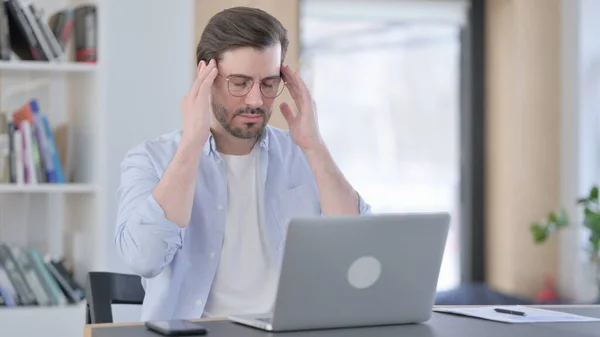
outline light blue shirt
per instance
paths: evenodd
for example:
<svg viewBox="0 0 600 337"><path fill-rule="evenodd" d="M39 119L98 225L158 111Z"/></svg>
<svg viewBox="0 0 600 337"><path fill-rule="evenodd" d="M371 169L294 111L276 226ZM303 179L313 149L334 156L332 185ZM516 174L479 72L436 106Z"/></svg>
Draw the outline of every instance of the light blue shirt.
<svg viewBox="0 0 600 337"><path fill-rule="evenodd" d="M167 219L164 212L152 195L153 190L176 152L182 133L177 131L160 136L152 141L144 142L128 151L121 165L121 184L117 191L118 203L118 213L114 240L118 252L132 271L141 276L146 295L143 303L141 320L162 319L188 319L202 317L213 279L218 266L226 221L227 191L226 171L220 155L216 150L214 139L211 135L204 148L199 168L190 223L184 229ZM301 149L295 145L287 131L268 126L264 135L259 141L260 151L260 171L264 188L265 219L271 251L279 267L281 261L288 220L295 216L322 216L317 186L311 170ZM359 195L360 214L369 214L372 210Z"/></svg>

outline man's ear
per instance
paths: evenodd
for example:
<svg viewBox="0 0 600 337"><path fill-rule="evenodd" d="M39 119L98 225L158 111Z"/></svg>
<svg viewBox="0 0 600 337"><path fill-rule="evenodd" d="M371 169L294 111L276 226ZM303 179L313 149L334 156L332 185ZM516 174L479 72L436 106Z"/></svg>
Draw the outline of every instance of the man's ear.
<svg viewBox="0 0 600 337"><path fill-rule="evenodd" d="M203 68L203 66L207 63L203 60L202 60L198 63L197 68L197 75Z"/></svg>

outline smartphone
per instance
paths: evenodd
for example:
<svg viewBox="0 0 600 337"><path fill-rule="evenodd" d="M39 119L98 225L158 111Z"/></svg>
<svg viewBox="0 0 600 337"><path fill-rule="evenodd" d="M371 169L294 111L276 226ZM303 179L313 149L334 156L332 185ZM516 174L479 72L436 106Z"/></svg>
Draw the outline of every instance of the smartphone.
<svg viewBox="0 0 600 337"><path fill-rule="evenodd" d="M158 333L165 336L182 336L201 335L205 335L208 330L201 325L197 323L187 320L164 320L162 321L149 321L145 322L145 326L149 329Z"/></svg>

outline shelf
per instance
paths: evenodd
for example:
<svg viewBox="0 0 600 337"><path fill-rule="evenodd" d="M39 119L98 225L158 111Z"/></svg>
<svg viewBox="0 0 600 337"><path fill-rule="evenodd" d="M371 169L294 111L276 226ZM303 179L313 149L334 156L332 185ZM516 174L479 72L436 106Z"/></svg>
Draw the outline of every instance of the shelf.
<svg viewBox="0 0 600 337"><path fill-rule="evenodd" d="M89 184L27 184L23 185L13 184L0 184L0 194L13 193L92 193L96 192L97 188L95 185Z"/></svg>
<svg viewBox="0 0 600 337"><path fill-rule="evenodd" d="M86 309L86 304L85 300L78 303L64 305L60 306L38 306L34 305L28 306L2 307L0 307L0 314L6 313L8 311L15 313L21 312L22 313L31 312L29 313L52 312L57 312L61 311L66 312L78 312Z"/></svg>
<svg viewBox="0 0 600 337"><path fill-rule="evenodd" d="M70 73L94 72L97 68L97 64L78 62L57 62L35 61L26 61L14 60L12 61L0 61L0 72L9 71L17 72L15 71L24 72L30 71L41 72Z"/></svg>
<svg viewBox="0 0 600 337"><path fill-rule="evenodd" d="M85 302L79 304L60 307L37 307L33 306L27 307L20 307L0 308L0 324L3 336L46 336L77 337L81 336L85 323ZM35 322L35 324L28 324L25 322Z"/></svg>

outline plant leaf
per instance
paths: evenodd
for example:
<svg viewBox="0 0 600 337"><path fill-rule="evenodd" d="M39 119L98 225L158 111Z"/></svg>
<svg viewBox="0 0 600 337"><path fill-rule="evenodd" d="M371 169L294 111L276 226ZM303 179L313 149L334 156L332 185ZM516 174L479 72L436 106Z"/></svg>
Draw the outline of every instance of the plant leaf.
<svg viewBox="0 0 600 337"><path fill-rule="evenodd" d="M550 212L549 214L548 212L547 219L548 223L555 223L557 221L557 217L555 213L554 212Z"/></svg>
<svg viewBox="0 0 600 337"><path fill-rule="evenodd" d="M556 226L559 228L565 227L567 226L569 222L569 218L567 213L563 206L558 210L556 218Z"/></svg>
<svg viewBox="0 0 600 337"><path fill-rule="evenodd" d="M590 235L589 240L590 244L591 243L594 256L597 255L598 252L600 248L600 236L594 233L595 234Z"/></svg>
<svg viewBox="0 0 600 337"><path fill-rule="evenodd" d="M589 207L585 207L584 211L584 215L587 217L592 216L595 214Z"/></svg>
<svg viewBox="0 0 600 337"><path fill-rule="evenodd" d="M589 222L590 220L589 226L588 228L592 231L592 235L600 237L600 215L594 213L593 215L589 216Z"/></svg>
<svg viewBox="0 0 600 337"><path fill-rule="evenodd" d="M548 231L546 227L541 225L538 223L532 223L530 227L534 240L535 243L541 243L545 241L547 239L548 235Z"/></svg>
<svg viewBox="0 0 600 337"><path fill-rule="evenodd" d="M584 212L585 214L584 223L583 221L584 226L593 231L593 229L596 225L596 222L600 221L600 219L599 221L600 215L594 212L588 208L585 208Z"/></svg>
<svg viewBox="0 0 600 337"><path fill-rule="evenodd" d="M584 226L591 229L593 220L597 215L596 213L592 211L589 207L585 207L584 212L585 217L583 222Z"/></svg>
<svg viewBox="0 0 600 337"><path fill-rule="evenodd" d="M590 202L591 201L596 201L598 198L598 188L599 187L595 186L591 189L589 197Z"/></svg>

